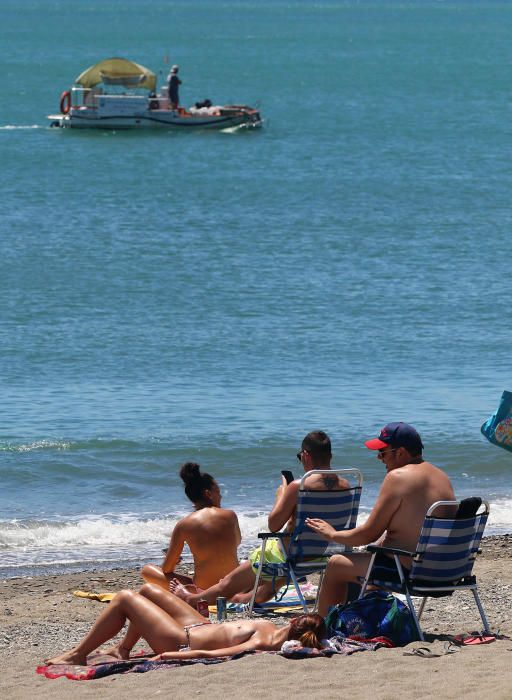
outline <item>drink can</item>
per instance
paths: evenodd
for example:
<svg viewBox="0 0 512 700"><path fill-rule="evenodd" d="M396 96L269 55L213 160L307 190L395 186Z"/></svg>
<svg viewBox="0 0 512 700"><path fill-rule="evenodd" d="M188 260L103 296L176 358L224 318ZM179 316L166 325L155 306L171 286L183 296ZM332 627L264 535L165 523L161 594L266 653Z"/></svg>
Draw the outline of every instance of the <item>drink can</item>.
<svg viewBox="0 0 512 700"><path fill-rule="evenodd" d="M227 616L227 599L224 597L218 597L216 601L217 611L217 620L220 621L226 620Z"/></svg>
<svg viewBox="0 0 512 700"><path fill-rule="evenodd" d="M197 603L197 611L203 616L207 618L209 618L209 613L208 602L204 599L200 599Z"/></svg>

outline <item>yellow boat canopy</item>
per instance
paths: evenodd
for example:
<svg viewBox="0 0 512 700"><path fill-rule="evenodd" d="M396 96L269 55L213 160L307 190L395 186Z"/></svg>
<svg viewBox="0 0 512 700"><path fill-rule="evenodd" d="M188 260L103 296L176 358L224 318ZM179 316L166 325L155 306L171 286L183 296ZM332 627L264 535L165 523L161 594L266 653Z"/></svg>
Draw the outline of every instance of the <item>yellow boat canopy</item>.
<svg viewBox="0 0 512 700"><path fill-rule="evenodd" d="M141 65L123 58L109 58L98 63L90 67L82 73L76 78L75 82L85 88L91 88L100 83L123 85L127 87L141 87L153 91L156 89L156 76L153 72Z"/></svg>

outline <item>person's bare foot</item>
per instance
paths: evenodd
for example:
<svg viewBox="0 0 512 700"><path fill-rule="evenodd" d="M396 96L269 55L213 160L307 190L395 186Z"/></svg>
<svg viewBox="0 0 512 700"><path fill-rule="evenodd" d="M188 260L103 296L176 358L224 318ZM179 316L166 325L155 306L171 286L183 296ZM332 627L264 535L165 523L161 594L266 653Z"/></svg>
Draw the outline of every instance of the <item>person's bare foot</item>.
<svg viewBox="0 0 512 700"><path fill-rule="evenodd" d="M239 593L234 595L229 599L229 601L235 603L243 603L250 602L250 601L252 597L252 593Z"/></svg>
<svg viewBox="0 0 512 700"><path fill-rule="evenodd" d="M71 665L87 665L87 656L79 653L74 649L72 649L59 656L54 657L50 659L45 659L45 664L48 665L68 664Z"/></svg>
<svg viewBox="0 0 512 700"><path fill-rule="evenodd" d="M101 653L108 655L120 660L128 660L130 657L130 652L131 650L119 643L110 648L104 652Z"/></svg>
<svg viewBox="0 0 512 700"><path fill-rule="evenodd" d="M177 579L172 579L169 583L169 589L171 593L172 593L190 605L195 608L196 607L192 600L195 596L195 594L188 591L186 587L181 584Z"/></svg>

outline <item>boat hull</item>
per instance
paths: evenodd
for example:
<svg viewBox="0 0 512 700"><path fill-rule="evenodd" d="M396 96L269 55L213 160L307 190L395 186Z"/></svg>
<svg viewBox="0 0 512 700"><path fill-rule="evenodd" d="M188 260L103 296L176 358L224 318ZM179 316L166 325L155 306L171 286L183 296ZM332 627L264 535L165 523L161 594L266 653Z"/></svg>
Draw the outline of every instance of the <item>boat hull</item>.
<svg viewBox="0 0 512 700"><path fill-rule="evenodd" d="M258 112L254 110L241 111L236 113L204 116L191 114L186 116L167 110L149 110L136 115L111 115L101 114L92 110L82 110L72 108L67 115L50 115L51 126L63 128L120 130L127 129L157 129L196 130L209 129L216 130L236 127L257 128L262 126L262 121Z"/></svg>

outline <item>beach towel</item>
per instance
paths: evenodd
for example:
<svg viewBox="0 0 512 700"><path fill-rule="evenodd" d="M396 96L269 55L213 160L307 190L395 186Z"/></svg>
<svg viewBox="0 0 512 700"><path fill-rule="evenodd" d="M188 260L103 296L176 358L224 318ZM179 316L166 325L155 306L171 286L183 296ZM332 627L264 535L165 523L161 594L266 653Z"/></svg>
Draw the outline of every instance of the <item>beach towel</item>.
<svg viewBox="0 0 512 700"><path fill-rule="evenodd" d="M385 640L358 641L336 635L330 639L325 640L326 647L320 650L308 648L292 643L287 647L285 642L281 651L255 651L243 652L232 656L203 659L156 661L141 655L128 660L99 661L101 654L91 655L89 659L97 658L98 662L88 666L68 665L64 664L47 666L43 665L38 667L35 672L49 679L65 678L78 681L99 679L110 675L132 673L145 673L149 671L169 669L198 664L216 664L240 658L249 654L276 654L291 659L300 659L320 657L329 657L339 654L347 656L360 651L375 650L384 646L389 646Z"/></svg>
<svg viewBox="0 0 512 700"><path fill-rule="evenodd" d="M260 603L255 603L254 608L254 614L261 614L271 609L275 613L296 612L296 608L302 604L293 585L289 584L282 587L277 591L275 599ZM314 601L316 598L318 587L309 582L299 584L302 594L306 601ZM227 603L227 609L228 613L240 613L247 612L249 608L249 603ZM216 614L216 606L209 606L209 611Z"/></svg>
<svg viewBox="0 0 512 700"><path fill-rule="evenodd" d="M300 606L301 604L293 585L281 587L276 595L278 602L276 600L258 604L254 607L259 609L274 608L274 612L292 612L296 606ZM80 590L74 590L73 596L104 602L110 602L116 594L115 592L98 593ZM309 582L299 584L303 595L306 600L315 600L317 592L317 586ZM249 605L245 603L228 603L227 608L228 612L247 612ZM212 605L208 607L210 613L216 614L217 610L216 605Z"/></svg>
<svg viewBox="0 0 512 700"><path fill-rule="evenodd" d="M512 392L504 391L502 395L500 403L496 411L481 427L481 432L491 443L512 452Z"/></svg>
<svg viewBox="0 0 512 700"><path fill-rule="evenodd" d="M110 602L115 597L116 593L97 593L79 590L73 592L73 596L95 600L102 602Z"/></svg>
<svg viewBox="0 0 512 700"><path fill-rule="evenodd" d="M381 638L370 640L358 640L340 635L335 635L321 643L325 643L325 647L321 649L303 647L294 640L284 643L282 649L278 653L286 658L295 659L321 657L330 657L334 655L340 655L347 656L362 651L374 651L379 648L394 646L388 640Z"/></svg>
<svg viewBox="0 0 512 700"><path fill-rule="evenodd" d="M224 662L233 657L223 657L203 659L156 661L146 658L135 658L128 660L107 661L91 665L85 666L58 664L49 666L45 665L37 667L36 672L50 679L65 678L72 680L92 680L115 674L136 673L143 673L154 670L175 668L199 663L208 664L215 664Z"/></svg>

